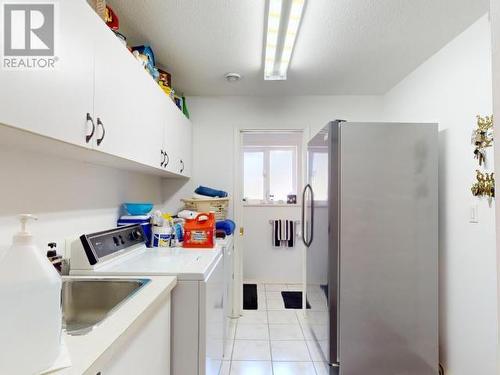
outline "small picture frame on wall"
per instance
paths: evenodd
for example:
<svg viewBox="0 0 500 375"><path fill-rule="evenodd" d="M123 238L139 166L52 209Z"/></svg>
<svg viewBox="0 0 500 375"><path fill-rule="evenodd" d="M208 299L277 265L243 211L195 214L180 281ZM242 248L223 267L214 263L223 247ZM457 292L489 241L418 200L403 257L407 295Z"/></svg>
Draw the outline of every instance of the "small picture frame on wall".
<svg viewBox="0 0 500 375"><path fill-rule="evenodd" d="M295 194L290 194L288 195L287 196L287 204L296 204L297 202L297 195Z"/></svg>

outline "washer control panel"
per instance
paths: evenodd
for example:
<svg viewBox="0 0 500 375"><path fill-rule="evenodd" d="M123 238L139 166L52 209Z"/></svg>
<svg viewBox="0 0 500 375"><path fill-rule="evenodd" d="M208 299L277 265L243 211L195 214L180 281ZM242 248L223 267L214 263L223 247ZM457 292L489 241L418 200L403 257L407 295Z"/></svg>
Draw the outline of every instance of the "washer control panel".
<svg viewBox="0 0 500 375"><path fill-rule="evenodd" d="M105 231L79 236L86 254L91 265L98 264L99 260L105 257L122 251L130 247L140 244L146 244L146 237L140 224L132 224L134 225L125 226Z"/></svg>

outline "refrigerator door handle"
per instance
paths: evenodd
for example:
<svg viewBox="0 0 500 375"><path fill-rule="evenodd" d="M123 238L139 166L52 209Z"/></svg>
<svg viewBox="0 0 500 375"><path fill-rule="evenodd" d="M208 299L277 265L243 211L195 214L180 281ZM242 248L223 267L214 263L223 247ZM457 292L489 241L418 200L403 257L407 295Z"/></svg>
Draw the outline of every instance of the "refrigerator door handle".
<svg viewBox="0 0 500 375"><path fill-rule="evenodd" d="M312 244L314 236L314 193L311 185L309 185L310 192L311 196L311 223L310 238L308 242L308 247Z"/></svg>
<svg viewBox="0 0 500 375"><path fill-rule="evenodd" d="M314 231L314 196L312 186L308 183L303 190L302 201L302 221L301 219L302 227L302 240L305 246L308 247L312 244ZM306 193L308 189L310 190L311 198L311 223L310 238L306 240L305 231L306 226L305 213L305 203Z"/></svg>
<svg viewBox="0 0 500 375"><path fill-rule="evenodd" d="M307 246L307 242L305 238L305 193L306 195L307 184L305 188L304 186L302 197L302 205L301 220L301 224L302 240L305 246Z"/></svg>

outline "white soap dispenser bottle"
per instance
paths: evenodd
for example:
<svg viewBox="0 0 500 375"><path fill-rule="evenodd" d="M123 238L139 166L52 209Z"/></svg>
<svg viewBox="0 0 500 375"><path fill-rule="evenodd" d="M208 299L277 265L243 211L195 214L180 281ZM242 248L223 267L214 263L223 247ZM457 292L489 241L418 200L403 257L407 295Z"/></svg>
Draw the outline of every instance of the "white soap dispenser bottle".
<svg viewBox="0 0 500 375"><path fill-rule="evenodd" d="M35 244L33 236L26 230L27 222L32 219L37 219L32 214L20 214L21 231L13 237L13 244L0 259L0 374L36 374L52 366L59 354L60 346L62 319L61 302L61 277Z"/></svg>

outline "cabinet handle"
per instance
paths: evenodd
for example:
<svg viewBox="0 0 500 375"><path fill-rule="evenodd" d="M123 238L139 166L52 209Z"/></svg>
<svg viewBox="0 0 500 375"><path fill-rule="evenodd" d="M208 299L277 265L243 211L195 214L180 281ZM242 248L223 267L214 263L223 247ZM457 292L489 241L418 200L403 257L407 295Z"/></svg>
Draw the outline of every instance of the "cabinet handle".
<svg viewBox="0 0 500 375"><path fill-rule="evenodd" d="M97 139L97 145L99 146L102 142L105 137L105 133L106 134L104 125L100 119L101 118L97 118L97 126L101 126L103 131L102 136L101 138Z"/></svg>
<svg viewBox="0 0 500 375"><path fill-rule="evenodd" d="M88 135L86 135L86 143L89 143L94 134L95 130L95 125L93 120L89 112L88 114L87 112L86 116L86 120L87 124L89 121L92 125L92 130L90 134Z"/></svg>
<svg viewBox="0 0 500 375"><path fill-rule="evenodd" d="M161 151L161 155L163 156L162 160L160 164L161 167L163 167L165 162L166 157L166 153L162 150Z"/></svg>
<svg viewBox="0 0 500 375"><path fill-rule="evenodd" d="M181 166L180 173L184 173L183 172L185 168L185 166L183 161L182 159L180 160Z"/></svg>
<svg viewBox="0 0 500 375"><path fill-rule="evenodd" d="M165 164L164 162L164 167L166 167L168 165L170 160L167 152L165 152L166 160Z"/></svg>

